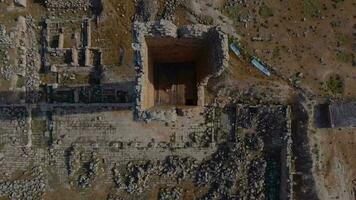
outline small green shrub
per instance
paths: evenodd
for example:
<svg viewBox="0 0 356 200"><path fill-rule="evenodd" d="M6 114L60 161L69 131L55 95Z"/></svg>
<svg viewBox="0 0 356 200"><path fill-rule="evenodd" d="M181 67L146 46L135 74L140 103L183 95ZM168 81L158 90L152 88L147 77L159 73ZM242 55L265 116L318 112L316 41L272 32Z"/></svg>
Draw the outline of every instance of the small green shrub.
<svg viewBox="0 0 356 200"><path fill-rule="evenodd" d="M338 75L332 75L334 76L330 76L329 80L327 80L325 84L327 91L333 94L342 94L344 89L344 84L340 76Z"/></svg>
<svg viewBox="0 0 356 200"><path fill-rule="evenodd" d="M343 45L347 45L345 44L349 43L349 39L347 35L343 33L336 33L336 40L339 44L343 46Z"/></svg>
<svg viewBox="0 0 356 200"><path fill-rule="evenodd" d="M33 117L31 125L32 127L32 132L37 133L42 133L46 131L47 129L47 127L46 120L42 119L34 118Z"/></svg>
<svg viewBox="0 0 356 200"><path fill-rule="evenodd" d="M0 143L0 151L1 151L5 149L5 145L7 144L4 143Z"/></svg>
<svg viewBox="0 0 356 200"><path fill-rule="evenodd" d="M318 0L303 0L303 11L306 17L319 17L321 14L320 4L319 4Z"/></svg>
<svg viewBox="0 0 356 200"><path fill-rule="evenodd" d="M25 86L25 78L22 76L18 76L17 83L16 81L16 86L17 88L21 88Z"/></svg>
<svg viewBox="0 0 356 200"><path fill-rule="evenodd" d="M210 16L202 16L201 18L204 24L209 25L213 25L214 23L214 18Z"/></svg>
<svg viewBox="0 0 356 200"><path fill-rule="evenodd" d="M239 18L240 9L239 5L236 4L232 6L227 6L225 10L225 11L230 18L235 22L237 22Z"/></svg>
<svg viewBox="0 0 356 200"><path fill-rule="evenodd" d="M264 18L272 17L273 16L273 12L272 8L268 7L266 4L262 4L259 10L259 15Z"/></svg>
<svg viewBox="0 0 356 200"><path fill-rule="evenodd" d="M343 51L338 51L336 55L337 59L338 60L342 62L347 63L351 61L351 55Z"/></svg>
<svg viewBox="0 0 356 200"><path fill-rule="evenodd" d="M332 0L333 4L334 2L333 7L335 8L339 7L344 1L345 0Z"/></svg>
<svg viewBox="0 0 356 200"><path fill-rule="evenodd" d="M279 57L280 55L280 48L279 47L275 47L273 50L272 54L272 58L275 59Z"/></svg>
<svg viewBox="0 0 356 200"><path fill-rule="evenodd" d="M341 21L339 20L334 20L336 21L331 21L330 24L333 28L341 27Z"/></svg>

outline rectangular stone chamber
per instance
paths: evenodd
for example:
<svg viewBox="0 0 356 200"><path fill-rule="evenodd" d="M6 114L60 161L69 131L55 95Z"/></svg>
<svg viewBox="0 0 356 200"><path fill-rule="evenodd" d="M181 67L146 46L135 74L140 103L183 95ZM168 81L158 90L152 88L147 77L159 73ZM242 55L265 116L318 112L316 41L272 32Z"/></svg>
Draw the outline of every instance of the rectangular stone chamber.
<svg viewBox="0 0 356 200"><path fill-rule="evenodd" d="M147 64L145 67L147 76L145 86L146 99L144 107L149 108L161 106L199 106L204 104L204 88L200 86L206 76L212 73L213 68L211 63L209 61L209 48L208 41L204 39L186 38L152 37L146 37L147 51Z"/></svg>

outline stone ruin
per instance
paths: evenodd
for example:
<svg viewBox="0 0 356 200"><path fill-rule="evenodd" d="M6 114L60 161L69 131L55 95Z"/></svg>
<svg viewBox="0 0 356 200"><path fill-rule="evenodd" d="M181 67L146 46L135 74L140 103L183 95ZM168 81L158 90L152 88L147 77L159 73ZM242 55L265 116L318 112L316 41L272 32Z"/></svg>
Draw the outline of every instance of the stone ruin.
<svg viewBox="0 0 356 200"><path fill-rule="evenodd" d="M93 67L102 65L102 52L100 48L94 47L91 46L91 24L92 20L89 18L83 18L81 24L81 32L75 32L73 33L65 29L66 25L66 22L57 22L49 20L50 19L45 20L42 33L42 40L43 52L44 68L46 72L58 72L59 68L72 67ZM65 40L67 41L65 45Z"/></svg>
<svg viewBox="0 0 356 200"><path fill-rule="evenodd" d="M132 102L132 98L133 94L128 91L126 91L128 86L118 84L106 85L102 85L93 87L91 86L87 86L67 87L59 88L55 85L48 85L46 92L46 99L48 103L84 103L88 104L91 103L110 103L129 104Z"/></svg>
<svg viewBox="0 0 356 200"><path fill-rule="evenodd" d="M148 160L141 162L129 161L124 170L115 164L112 169L113 180L117 189L132 194L143 194L162 182L155 181L154 177L169 178L170 181L159 190L160 199L174 199L182 194L180 188L185 181L191 181L196 189L205 191L197 199L292 199L293 195L292 185L293 181L292 173L291 131L290 108L286 106L266 106L260 105L252 106L239 104L237 105L230 105L220 113L216 112L215 116L217 121L221 120L221 123L214 122L216 130L213 136L218 144L216 150L201 160L182 154L176 149L176 153L157 160ZM235 124L229 128L229 133L224 140L217 140L225 124ZM223 115L228 115L228 122ZM211 147L200 147L202 149Z"/></svg>
<svg viewBox="0 0 356 200"><path fill-rule="evenodd" d="M276 106L256 106L236 105L236 120L235 128L238 130L237 135L244 136L246 145L251 146L254 150L258 149L259 143L254 137L260 138L263 142L262 153L262 157L255 161L260 163L254 167L255 172L252 172L251 177L252 179L256 178L255 173L259 171L263 174L263 190L264 196L268 199L291 199L293 198L292 153L292 141L291 118L291 111L289 106L284 106L280 105ZM262 168L261 162L264 163Z"/></svg>
<svg viewBox="0 0 356 200"><path fill-rule="evenodd" d="M153 118L151 119L160 118L154 109L162 107L168 108L163 115L165 119L169 115L176 115L176 107L202 107L208 104L205 97L205 89L209 79L214 76L218 76L227 68L229 56L228 51L228 37L217 27L212 27L198 24L186 26L179 28L169 21L162 20L158 21L145 23L139 22L134 22L134 38L135 62L137 74L136 95L137 93L136 106L136 111L137 117L142 119Z"/></svg>
<svg viewBox="0 0 356 200"><path fill-rule="evenodd" d="M126 81L118 80L114 83L110 83L102 84L101 79L105 71L106 66L103 60L103 53L102 49L92 44L93 42L92 37L93 31L92 27L94 23L92 18L84 17L70 20L61 20L48 18L43 21L41 36L41 53L42 69L44 73L50 77L54 77L55 82L47 84L43 92L43 100L49 103L111 103L132 104L134 94L133 81ZM70 82L75 82L80 79L78 83L70 85L64 84Z"/></svg>
<svg viewBox="0 0 356 200"><path fill-rule="evenodd" d="M64 107L69 111L61 111L64 118L48 114L60 110L56 108L46 108L48 134L65 140L60 146L61 139L54 140L50 151L58 150L58 160L63 159L62 150L75 141L84 146L86 141L78 140L82 133L90 143L90 136L96 143L91 148L100 149L99 155L105 157L105 164L111 167L116 163L122 164L128 160L126 172L113 167L112 178L118 190L139 194L154 184L154 176L176 180L178 184L183 180L192 181L199 189L208 190L201 199L210 199L216 197L223 199L241 198L252 199L277 199L291 199L292 194L291 157L291 137L289 109L287 106L257 106L237 105L227 117L220 117L221 122L207 121L196 125L203 129L200 136L198 130L191 130L192 135L197 136L182 144L162 146L148 144L142 148L139 141L118 141L125 131L120 125L106 122L101 116L95 117L96 122L82 118L81 112L101 112L96 108L79 110L76 104L71 107ZM194 25L178 28L169 21L134 23L134 46L136 58L137 79L136 92L136 112L141 119L175 120L174 116L183 114L192 124L192 119L185 114L186 110L207 109L209 103L206 99L205 89L209 78L220 75L228 66L227 36L216 27ZM49 103L60 103L74 100L74 103L110 102L115 103L131 102L115 87L88 88L83 86L65 91L57 90ZM68 170L68 176L73 177L79 188L88 188L100 173L102 163L93 152L90 158L82 163L78 162L78 148L71 146L69 147L67 168L61 166L61 170ZM83 20L83 39L78 47L66 49L64 42L65 29L53 23L55 30L46 35L57 39L53 47L48 46L44 48L54 52L70 51L72 60L78 49L91 49L89 20ZM26 190L37 192L31 196L42 195L44 188L43 180L39 178L30 184L26 181L20 182L0 182L0 194L10 195L3 192L13 187L20 188L21 193L17 194L20 199ZM131 152L155 152L174 147L177 155L157 158L146 158L148 162L142 165L129 163L139 158ZM32 133L24 132L28 116L19 116L13 119L6 115L15 115L11 112L3 110L2 114L4 119L12 119L11 125L21 126L22 135L15 133L23 146L31 143L27 139ZM179 199L183 193L179 186L159 189L159 199ZM193 156L184 155L184 151L197 153L198 149L189 149L189 147L210 150L218 150L202 160L196 161ZM231 125L226 138L219 140L219 135L225 135L216 124L223 125L227 124ZM211 110L214 120L219 117L215 106ZM17 128L4 126L8 135ZM47 151L38 151L39 157L47 157ZM174 82L162 79L163 76L173 77ZM15 112L27 113L23 108ZM77 120L72 112L79 112ZM60 133L66 132L66 137L61 138ZM111 120L118 121L124 119L119 117ZM166 85L171 86L170 90L166 91ZM51 154L54 161L57 155ZM24 161L21 160L17 163L23 165ZM50 44L51 38L45 44ZM117 155L126 155L126 158ZM23 184L27 189L22 189Z"/></svg>
<svg viewBox="0 0 356 200"><path fill-rule="evenodd" d="M30 16L22 17L24 16L18 16L15 28L10 32L6 32L5 26L0 24L0 70L1 78L8 81L13 80L17 83L19 82L22 84L17 84L14 90L16 92L9 92L0 98L0 102L5 104L18 102L34 103L38 101L39 95L37 91L40 83L39 79L38 68L40 64L40 58L37 52L39 52L36 38L35 23L34 19Z"/></svg>
<svg viewBox="0 0 356 200"><path fill-rule="evenodd" d="M102 2L99 0L60 0L62 1L54 0L46 0L45 3L46 7L50 9L79 9L86 10L93 6L97 4L97 2Z"/></svg>
<svg viewBox="0 0 356 200"><path fill-rule="evenodd" d="M9 34L7 33L6 28L5 26L0 24L0 61L1 59L0 66L0 72L3 78L7 80L10 80L12 75L13 75L13 72L11 72L11 68L12 68L10 61L10 57L8 54L8 52L10 48L13 44L13 42L10 38Z"/></svg>

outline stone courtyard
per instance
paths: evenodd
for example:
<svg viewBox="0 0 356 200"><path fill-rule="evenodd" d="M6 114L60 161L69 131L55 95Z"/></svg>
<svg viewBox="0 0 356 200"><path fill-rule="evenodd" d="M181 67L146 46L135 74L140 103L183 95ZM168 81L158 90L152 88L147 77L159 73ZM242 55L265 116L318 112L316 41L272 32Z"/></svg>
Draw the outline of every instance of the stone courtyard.
<svg viewBox="0 0 356 200"><path fill-rule="evenodd" d="M2 139L1 168L7 172L0 175L3 179L11 178L8 168L15 165L17 169L30 170L33 166L48 167L55 172L58 183L72 187L84 189L103 182L117 186L117 191L110 196L120 195L127 195L128 199L149 195L150 188L158 187L159 183L169 177L172 188L184 188L186 184L191 183L199 191L206 187L211 187L208 193L201 193L202 197L209 198L213 196L219 196L223 198L242 196L260 199L273 195L279 190L279 194L288 198L291 194L290 161L291 136L289 114L289 107L279 106L271 107L257 106L253 107L240 105L223 107L215 106L208 106L198 111L178 115L174 121L166 122L162 121L136 122L132 110L118 105L56 105L48 106L44 105L30 108L22 107L2 107L2 118L7 120L1 122L8 134L1 138L11 138L12 142ZM221 185L221 189L215 188L214 183L227 181L237 174L241 175L240 185ZM39 191L50 190L55 186L49 183ZM226 169L223 165L231 165L229 170L237 170L232 174ZM186 189L181 191L179 195L187 195ZM263 171L258 172L251 169L256 167ZM251 187L256 187L256 191L251 190L245 191Z"/></svg>

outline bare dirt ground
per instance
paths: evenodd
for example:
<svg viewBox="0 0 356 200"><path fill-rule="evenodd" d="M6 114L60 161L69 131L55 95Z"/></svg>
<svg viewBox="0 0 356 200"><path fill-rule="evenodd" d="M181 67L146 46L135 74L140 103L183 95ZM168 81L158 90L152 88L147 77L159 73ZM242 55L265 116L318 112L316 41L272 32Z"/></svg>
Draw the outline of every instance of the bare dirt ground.
<svg viewBox="0 0 356 200"><path fill-rule="evenodd" d="M355 133L355 129L350 129L334 130L326 129L324 130L319 130L312 135L317 140L312 150L315 154L316 163L315 170L316 180L319 182L318 187L318 193L321 199L354 199L356 190L355 180L356 174L355 166L356 160L354 149L356 141Z"/></svg>
<svg viewBox="0 0 356 200"><path fill-rule="evenodd" d="M247 44L248 49L269 64L277 68L286 76L291 77L299 71L304 75L301 81L301 86L306 89L311 91L316 95L324 96L329 94L324 89L322 84L326 81L328 75L333 73L341 75L344 81L345 88L343 96L353 98L355 95L354 83L356 79L355 74L355 68L352 63L356 53L352 49L355 16L353 12L356 6L354 1L348 0L335 3L332 1L301 1L283 2L269 0L271 1L264 1L261 6L257 5L252 2L246 3L246 7L240 6L234 9L241 13L238 17L246 17L248 22L237 22L236 31L242 35L243 39ZM267 13L261 13L264 4L269 9ZM252 41L253 37L261 38L263 41ZM313 12L319 12L314 16Z"/></svg>

